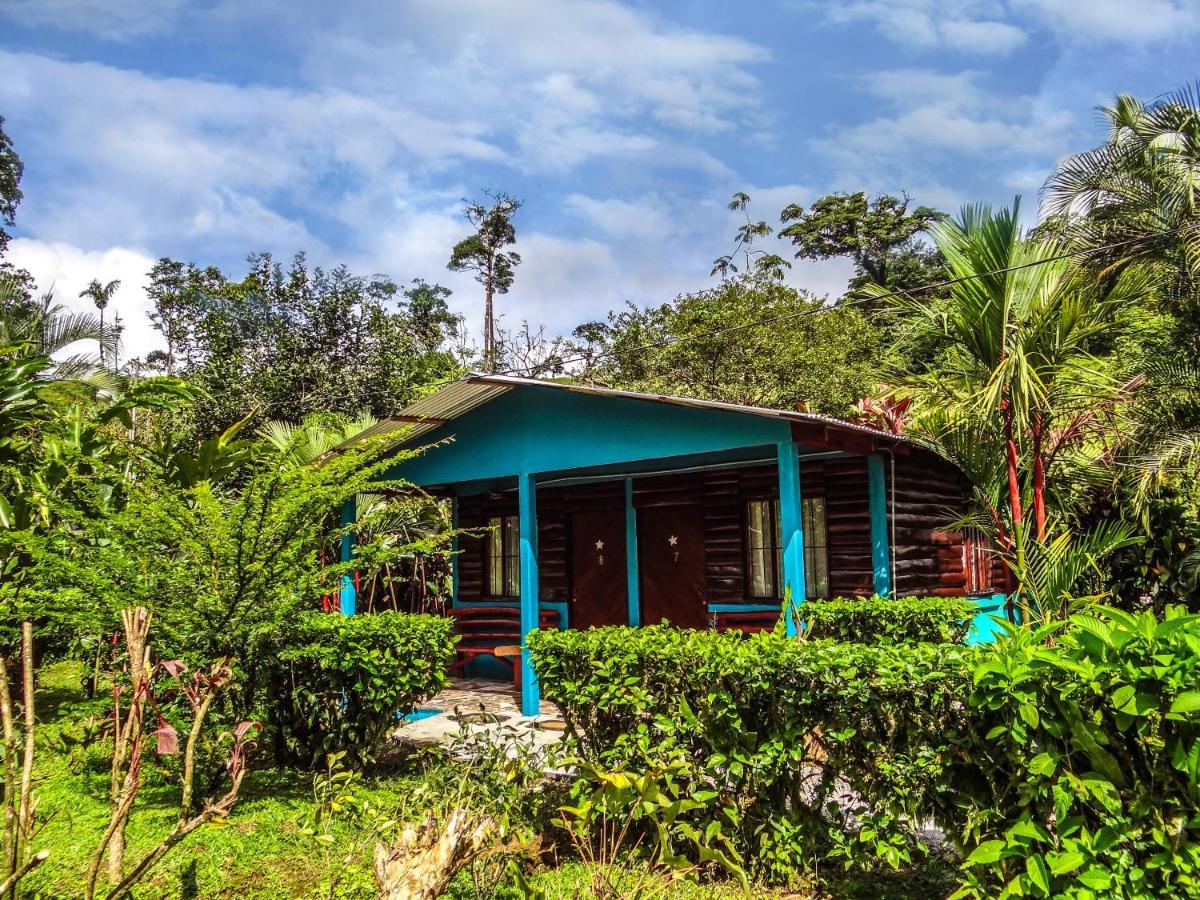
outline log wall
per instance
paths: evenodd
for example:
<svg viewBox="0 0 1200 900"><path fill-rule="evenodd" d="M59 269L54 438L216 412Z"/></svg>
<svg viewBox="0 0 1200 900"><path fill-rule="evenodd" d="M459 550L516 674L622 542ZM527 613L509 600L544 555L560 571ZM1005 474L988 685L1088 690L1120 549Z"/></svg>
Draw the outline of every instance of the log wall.
<svg viewBox="0 0 1200 900"><path fill-rule="evenodd" d="M932 454L917 450L896 457L894 505L895 561L894 582L898 595L961 595L967 585L962 535L948 530L946 524L961 512L969 487L956 469ZM706 596L709 603L746 602L743 508L746 500L778 497L776 466L766 465L634 478L635 507L701 503L704 515ZM801 463L801 495L825 497L831 595L871 594L873 582L866 460L860 456ZM624 508L624 485L618 481L571 486L548 486L538 490L538 531L541 598L548 601L567 601L571 594L569 512L576 509ZM458 504L461 528L484 528L490 516L517 514L516 492L461 498ZM480 538L463 537L459 562L460 600L484 600L484 543ZM885 456L890 501L892 462Z"/></svg>

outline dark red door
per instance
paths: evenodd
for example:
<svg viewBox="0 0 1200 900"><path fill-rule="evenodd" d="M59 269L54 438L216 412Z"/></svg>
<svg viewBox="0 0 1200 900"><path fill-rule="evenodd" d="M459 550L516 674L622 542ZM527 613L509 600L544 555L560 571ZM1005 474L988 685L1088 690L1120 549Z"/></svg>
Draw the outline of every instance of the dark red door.
<svg viewBox="0 0 1200 900"><path fill-rule="evenodd" d="M623 510L600 510L574 513L571 518L572 576L572 604L568 624L573 628L628 624L628 583L626 547L625 516Z"/></svg>
<svg viewBox="0 0 1200 900"><path fill-rule="evenodd" d="M638 510L638 556L639 560L641 625L659 624L663 620L680 627L703 628L709 626L705 594L705 556L703 523L704 517L703 506L697 505L650 507Z"/></svg>

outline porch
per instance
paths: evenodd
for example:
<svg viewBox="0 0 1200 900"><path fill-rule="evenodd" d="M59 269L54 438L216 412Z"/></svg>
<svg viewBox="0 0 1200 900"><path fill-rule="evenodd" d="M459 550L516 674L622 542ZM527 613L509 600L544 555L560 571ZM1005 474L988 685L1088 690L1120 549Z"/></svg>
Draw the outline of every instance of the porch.
<svg viewBox="0 0 1200 900"><path fill-rule="evenodd" d="M453 605L509 606L520 610L518 637L538 627L539 616L553 611L560 627L655 624L663 620L683 627L707 627L724 614L779 611L784 597L801 604L807 597L862 594L964 594L968 585L968 555L961 536L939 532L936 522L965 496L965 482L954 467L888 433L819 416L494 376L471 376L411 406L382 428L408 428L405 445L428 447L390 472L451 501L456 527L465 531L453 554ZM527 652L520 656L521 710L527 717L538 714L540 694ZM475 673L508 674L498 660L479 660ZM354 584L346 583L341 598L344 612L355 611Z"/></svg>

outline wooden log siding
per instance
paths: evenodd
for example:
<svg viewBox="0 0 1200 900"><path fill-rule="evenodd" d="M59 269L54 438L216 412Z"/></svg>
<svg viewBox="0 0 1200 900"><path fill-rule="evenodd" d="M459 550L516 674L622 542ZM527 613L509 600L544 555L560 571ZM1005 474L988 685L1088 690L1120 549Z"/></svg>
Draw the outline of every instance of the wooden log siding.
<svg viewBox="0 0 1200 900"><path fill-rule="evenodd" d="M969 490L967 481L954 467L927 451L915 450L909 454L897 456L895 465L894 518L895 545L893 549L895 564L893 580L899 596L962 596L966 587L966 575L963 534L948 529L949 523L962 512ZM890 461L885 461L888 477L889 504L892 502Z"/></svg>
<svg viewBox="0 0 1200 900"><path fill-rule="evenodd" d="M896 458L894 581L898 595L961 595L966 587L962 535L945 530L952 509L961 509L967 490L966 482L953 466L921 450ZM777 474L774 464L639 478L634 479L635 508L700 503L704 507L706 600L711 603L746 603L744 503L753 499L772 499L778 496ZM804 497L825 497L831 596L870 595L873 583L866 461L863 456L801 463L801 490ZM569 514L575 510L624 508L624 482L613 481L571 486L546 486L538 490L539 582L542 600L563 602L571 598ZM517 514L515 492L459 499L459 521L462 528L484 528L491 516ZM460 600L484 600L484 541L464 537L459 564ZM889 505L891 501L891 464L885 457Z"/></svg>

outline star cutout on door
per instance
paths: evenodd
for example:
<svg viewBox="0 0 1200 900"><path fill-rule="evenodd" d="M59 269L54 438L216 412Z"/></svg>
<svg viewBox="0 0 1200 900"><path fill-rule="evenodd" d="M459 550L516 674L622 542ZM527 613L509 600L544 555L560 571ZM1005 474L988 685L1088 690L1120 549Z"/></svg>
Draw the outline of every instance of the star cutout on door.
<svg viewBox="0 0 1200 900"><path fill-rule="evenodd" d="M673 534L668 537L668 542L670 546L678 546L678 537Z"/></svg>
<svg viewBox="0 0 1200 900"><path fill-rule="evenodd" d="M597 540L595 543L595 549L599 551L603 550L605 545L603 540Z"/></svg>

